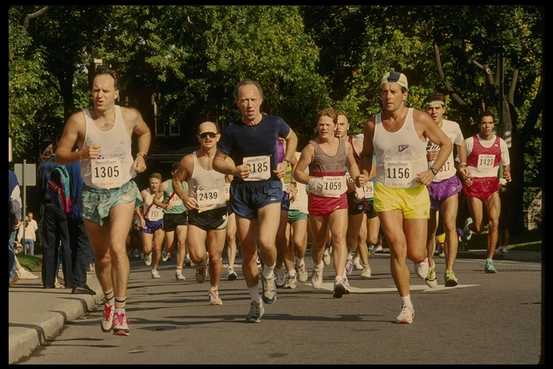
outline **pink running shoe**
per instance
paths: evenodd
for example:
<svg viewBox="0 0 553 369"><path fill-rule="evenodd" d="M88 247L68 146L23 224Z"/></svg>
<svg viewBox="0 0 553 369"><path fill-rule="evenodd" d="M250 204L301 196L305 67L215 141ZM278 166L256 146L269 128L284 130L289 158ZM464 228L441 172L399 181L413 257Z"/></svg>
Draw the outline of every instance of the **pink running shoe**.
<svg viewBox="0 0 553 369"><path fill-rule="evenodd" d="M113 321L113 327L114 335L124 336L128 336L129 334L129 329L127 321L127 316L125 310L121 309L117 309L114 314Z"/></svg>
<svg viewBox="0 0 553 369"><path fill-rule="evenodd" d="M103 332L110 332L113 326L114 310L114 305L105 303L104 306L103 313L103 317L101 323L101 328Z"/></svg>

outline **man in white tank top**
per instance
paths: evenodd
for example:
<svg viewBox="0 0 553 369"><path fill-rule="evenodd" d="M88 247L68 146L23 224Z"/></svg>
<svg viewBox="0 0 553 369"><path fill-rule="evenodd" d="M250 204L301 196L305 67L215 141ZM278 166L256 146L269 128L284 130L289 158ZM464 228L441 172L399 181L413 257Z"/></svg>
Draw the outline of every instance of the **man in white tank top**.
<svg viewBox="0 0 553 369"><path fill-rule="evenodd" d="M184 156L179 167L173 176L173 188L188 209L188 241L190 258L196 265L196 278L199 283L203 282L206 276L207 260L209 258L209 270L211 287L208 292L208 297L210 305L222 305L222 301L219 295L219 284L221 272L223 268L222 255L225 241L227 221L227 205L225 195L225 175L214 170L212 165L220 135L217 124L206 121L199 124L197 131L197 137L200 143L200 148L191 154ZM189 192L185 193L182 189L181 181L188 181Z"/></svg>
<svg viewBox="0 0 553 369"><path fill-rule="evenodd" d="M119 106L114 103L119 96L116 73L106 68L100 67L92 81L91 92L93 103L92 111L85 109L71 115L66 124L56 152L57 162L64 163L80 160L83 179L85 183L82 193L84 224L96 257L96 274L105 294L104 312L100 327L107 332L112 331L117 335L128 335L129 331L125 309L129 269L129 262L126 252L125 242L131 226L136 200L139 196L138 189L132 178L137 173L143 172L146 168L145 160L151 141L150 131L138 110ZM131 154L131 141L132 133L138 135L138 152L134 160ZM73 152L76 143L80 149Z"/></svg>
<svg viewBox="0 0 553 369"><path fill-rule="evenodd" d="M407 257L418 264L417 273L421 278L425 278L428 270L426 246L426 237L430 203L426 186L430 183L445 162L452 148L452 143L426 113L406 107L408 85L406 75L393 71L383 75L380 87L380 95L382 112L370 118L364 129L364 143L361 155L361 167L364 175L368 178L372 165L373 150L376 156L376 178L374 198L374 206L381 222L381 226L390 246L391 256L391 271L402 301L401 313L395 318L398 323L412 323L414 316L414 310L410 297L409 270L406 263ZM432 168L428 168L426 157L426 138L430 139L441 148Z"/></svg>

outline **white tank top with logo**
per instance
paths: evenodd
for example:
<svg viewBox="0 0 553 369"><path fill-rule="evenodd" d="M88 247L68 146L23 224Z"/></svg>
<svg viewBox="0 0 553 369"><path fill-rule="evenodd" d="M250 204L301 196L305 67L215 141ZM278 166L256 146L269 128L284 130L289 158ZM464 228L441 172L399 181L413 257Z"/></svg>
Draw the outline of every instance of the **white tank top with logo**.
<svg viewBox="0 0 553 369"><path fill-rule="evenodd" d="M383 126L380 112L375 116L375 129L373 137L373 142L374 152L376 159L376 181L388 187L397 188L409 188L417 186L422 184L415 178L417 174L422 172L428 170L428 166L426 156L426 140L419 138L414 126L413 113L413 109L409 108L403 125L397 132L388 132Z"/></svg>
<svg viewBox="0 0 553 369"><path fill-rule="evenodd" d="M164 213L164 209L153 204L154 197L149 188L142 192L144 200L143 205L143 212L145 220L154 221L158 221L163 219ZM160 196L159 199L161 201L163 200L163 196Z"/></svg>
<svg viewBox="0 0 553 369"><path fill-rule="evenodd" d="M85 159L81 161L81 176L86 185L93 188L102 189L108 189L121 187L135 176L136 172L132 167L134 161L132 155L131 148L132 140L123 118L121 106L115 105L115 122L113 127L107 131L103 131L98 128L94 122L88 109L83 109L83 113L85 117L85 132L84 145L90 146L94 144L101 145L101 154L99 158L95 159Z"/></svg>
<svg viewBox="0 0 553 369"><path fill-rule="evenodd" d="M198 211L201 212L219 208L226 207L225 190L225 175L213 169L206 171L200 164L195 151L193 154L194 163L194 167L192 175L188 181L189 189L189 196L194 197L197 202L199 207Z"/></svg>

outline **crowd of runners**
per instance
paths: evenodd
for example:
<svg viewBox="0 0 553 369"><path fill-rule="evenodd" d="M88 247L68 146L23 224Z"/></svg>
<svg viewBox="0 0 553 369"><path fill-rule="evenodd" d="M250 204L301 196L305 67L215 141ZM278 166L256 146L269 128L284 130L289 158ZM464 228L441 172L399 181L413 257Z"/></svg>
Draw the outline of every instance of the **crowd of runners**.
<svg viewBox="0 0 553 369"><path fill-rule="evenodd" d="M58 163L80 161L84 187L82 194L84 223L96 258L96 273L105 295L101 329L119 335L129 335L129 327L125 308L130 267L128 254L136 244L145 264L151 267L151 278L170 278L160 274L159 264L175 256L176 262L175 279L184 281L185 260L194 268L196 281L200 283L209 279L208 304L223 305L224 293L220 288L220 279L236 280L235 261L239 244L242 272L251 299L246 318L247 322L260 322L266 306L277 301L277 288L295 289L299 281L321 289L325 265L334 267L333 297L340 298L352 291L347 277L357 268L362 278L371 278L370 256L385 246L389 248L391 273L401 300L397 323L413 323L415 312L410 296L408 258L414 263L416 273L431 289L438 286L438 269L433 259L438 224L445 234L443 282L446 287L456 286L459 278L453 273L460 235L456 226L460 191L466 198L471 212L462 233L466 240L475 232L482 232L484 213L489 222L488 253L484 266L485 272L496 273L492 258L497 244L500 209L498 169L501 165L503 180L510 181L509 156L505 142L494 133L494 115L488 112L481 113L478 133L465 140L458 123L444 118L446 104L443 95L430 96L423 111L407 107L408 83L406 75L394 71L386 73L380 82L380 112L363 124L363 133L350 135L347 114L330 108L322 109L313 123L317 134L299 151L297 135L281 117L262 113L263 91L258 81L244 80L236 85L234 99L242 118L222 130L217 122L205 118L196 126L197 150L173 164L170 178L153 171L149 176L148 187L140 192L132 177L145 171L151 138L149 129L138 110L117 105L118 91L117 76L112 70L99 68L92 82L93 107L75 113L68 119L56 151ZM305 257L309 238L313 268L309 272ZM133 156L131 150L134 135L138 152ZM226 249L227 268L222 267Z"/></svg>

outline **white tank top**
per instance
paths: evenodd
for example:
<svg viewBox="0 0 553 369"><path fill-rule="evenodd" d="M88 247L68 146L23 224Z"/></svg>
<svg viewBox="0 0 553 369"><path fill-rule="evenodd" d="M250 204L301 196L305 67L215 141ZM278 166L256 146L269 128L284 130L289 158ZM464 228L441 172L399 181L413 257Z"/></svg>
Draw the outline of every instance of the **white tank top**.
<svg viewBox="0 0 553 369"><path fill-rule="evenodd" d="M144 218L150 221L157 221L163 219L164 213L164 209L153 204L154 197L149 188L142 192L144 200L143 206L143 210ZM164 196L161 196L162 201Z"/></svg>
<svg viewBox="0 0 553 369"><path fill-rule="evenodd" d="M428 166L426 156L426 140L419 138L415 129L413 118L413 109L409 108L403 125L397 132L389 132L383 126L380 112L375 116L375 129L373 137L374 152L376 159L376 175L375 180L389 187L398 188L411 188L422 184L416 180L416 174L428 170Z"/></svg>
<svg viewBox="0 0 553 369"><path fill-rule="evenodd" d="M134 177L136 173L132 166L134 162L131 151L131 136L128 131L122 115L122 110L120 106L115 105L115 122L113 127L107 131L102 131L95 125L88 109L83 109L85 120L85 132L84 145L90 146L94 144L101 145L101 156L96 159L86 159L81 161L81 176L86 185L93 188L104 189L117 188L122 186Z"/></svg>
<svg viewBox="0 0 553 369"><path fill-rule="evenodd" d="M199 212L224 207L226 207L225 190L225 175L213 169L207 170L200 165L196 152L193 153L194 165L193 172L191 177L188 181L189 187L189 196L195 198L199 206Z"/></svg>

